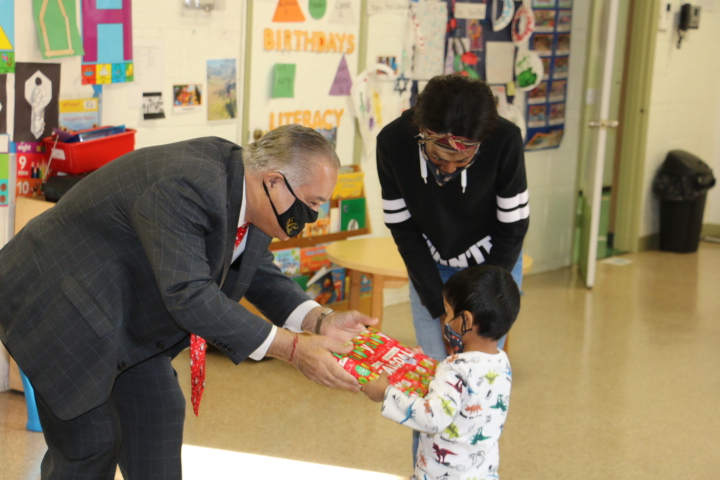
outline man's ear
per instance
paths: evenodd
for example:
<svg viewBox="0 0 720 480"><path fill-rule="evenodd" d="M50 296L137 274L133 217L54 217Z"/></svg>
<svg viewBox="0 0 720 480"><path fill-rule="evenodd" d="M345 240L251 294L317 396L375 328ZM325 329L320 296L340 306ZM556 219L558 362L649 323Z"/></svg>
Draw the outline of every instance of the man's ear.
<svg viewBox="0 0 720 480"><path fill-rule="evenodd" d="M283 183L283 176L278 172L272 171L274 172L269 172L264 175L263 181L269 190L277 186L278 182Z"/></svg>

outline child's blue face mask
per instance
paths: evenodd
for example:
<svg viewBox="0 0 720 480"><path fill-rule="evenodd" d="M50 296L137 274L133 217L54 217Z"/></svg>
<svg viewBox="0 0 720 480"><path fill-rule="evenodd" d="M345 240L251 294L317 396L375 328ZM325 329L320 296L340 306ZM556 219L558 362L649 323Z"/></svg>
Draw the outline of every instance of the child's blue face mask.
<svg viewBox="0 0 720 480"><path fill-rule="evenodd" d="M455 354L462 353L464 349L462 338L466 333L472 330L472 328L466 329L465 326L465 318L461 315L457 315L452 319L444 324L444 332L447 339L449 343L451 348ZM462 317L461 333L458 333L450 327L450 323L458 317Z"/></svg>

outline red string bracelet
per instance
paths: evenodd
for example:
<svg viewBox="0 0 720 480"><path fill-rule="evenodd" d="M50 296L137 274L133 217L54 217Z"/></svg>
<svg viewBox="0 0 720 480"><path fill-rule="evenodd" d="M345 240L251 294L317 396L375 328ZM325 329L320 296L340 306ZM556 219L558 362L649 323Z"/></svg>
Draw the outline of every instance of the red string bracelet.
<svg viewBox="0 0 720 480"><path fill-rule="evenodd" d="M296 351L296 347L298 343L299 337L299 335L295 335L295 337L293 343L292 350L290 355L289 362L291 363L294 357L295 351Z"/></svg>

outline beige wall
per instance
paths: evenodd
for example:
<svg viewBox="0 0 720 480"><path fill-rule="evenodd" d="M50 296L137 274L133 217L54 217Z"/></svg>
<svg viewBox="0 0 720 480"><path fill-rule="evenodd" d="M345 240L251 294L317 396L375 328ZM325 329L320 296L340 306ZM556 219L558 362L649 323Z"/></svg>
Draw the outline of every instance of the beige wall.
<svg viewBox="0 0 720 480"><path fill-rule="evenodd" d="M644 197L640 233L641 238L659 232L659 202L651 192L652 180L668 151L675 149L685 150L699 157L713 168L716 178L720 173L720 56L718 50L720 43L720 2L707 1L701 2L705 7L701 15L699 30L688 30L680 50L676 48L677 32L658 32L652 86L643 187ZM716 187L709 192L704 222L720 224L720 188ZM679 12L681 1L671 1L675 13Z"/></svg>

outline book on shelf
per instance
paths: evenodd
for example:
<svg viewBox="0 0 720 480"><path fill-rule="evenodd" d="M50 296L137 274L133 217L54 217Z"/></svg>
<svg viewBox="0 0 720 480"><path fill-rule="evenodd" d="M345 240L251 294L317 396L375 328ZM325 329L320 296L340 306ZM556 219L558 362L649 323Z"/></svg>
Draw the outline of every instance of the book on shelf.
<svg viewBox="0 0 720 480"><path fill-rule="evenodd" d="M295 276L300 274L300 248L289 248L287 249L278 250L273 252L274 259L273 261L284 274L290 276Z"/></svg>
<svg viewBox="0 0 720 480"><path fill-rule="evenodd" d="M364 176L364 172L351 171L346 173L341 172L339 173L336 185L332 195L332 199L339 199L361 197L363 190Z"/></svg>
<svg viewBox="0 0 720 480"><path fill-rule="evenodd" d="M366 227L366 198L354 198L352 199L344 199L339 201L340 217L340 231L349 231L358 230Z"/></svg>
<svg viewBox="0 0 720 480"><path fill-rule="evenodd" d="M317 236L330 234L330 225L331 221L330 216L330 202L328 201L321 205L318 211L318 216L317 221L306 225L300 235L301 238L308 238Z"/></svg>
<svg viewBox="0 0 720 480"><path fill-rule="evenodd" d="M337 301L337 294L334 283L332 271L326 266L324 266L316 272L308 281L305 290L309 297L322 305Z"/></svg>
<svg viewBox="0 0 720 480"><path fill-rule="evenodd" d="M300 251L300 273L305 274L318 271L323 267L330 267L331 263L327 258L326 247L322 244L317 246L301 248Z"/></svg>

